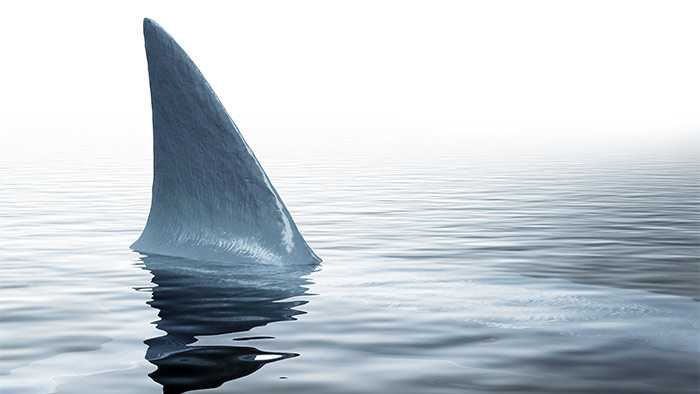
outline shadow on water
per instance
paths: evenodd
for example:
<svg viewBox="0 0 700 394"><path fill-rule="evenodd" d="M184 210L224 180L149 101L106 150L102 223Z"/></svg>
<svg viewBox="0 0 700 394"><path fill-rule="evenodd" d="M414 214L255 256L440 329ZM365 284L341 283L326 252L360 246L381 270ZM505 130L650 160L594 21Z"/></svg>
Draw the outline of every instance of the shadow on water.
<svg viewBox="0 0 700 394"><path fill-rule="evenodd" d="M144 268L152 273L152 298L149 304L160 312L156 327L167 334L147 340L147 360L157 366L157 370L149 375L152 379L163 386L163 393L175 394L193 390L217 387L228 381L250 375L268 363L298 356L294 353L269 352L246 346L206 346L196 345L197 337L243 332L275 322L296 320L295 316L305 313L297 308L308 302L293 297L307 295L308 276L316 266L277 266L265 265L245 260L226 263L196 261L182 258L153 255L142 257Z"/></svg>

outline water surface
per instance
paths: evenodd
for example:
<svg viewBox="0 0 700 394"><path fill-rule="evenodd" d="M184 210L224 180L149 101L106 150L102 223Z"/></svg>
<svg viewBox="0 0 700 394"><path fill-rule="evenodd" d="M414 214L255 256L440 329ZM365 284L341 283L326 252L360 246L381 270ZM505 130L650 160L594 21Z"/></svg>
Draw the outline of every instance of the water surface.
<svg viewBox="0 0 700 394"><path fill-rule="evenodd" d="M594 157L541 154L516 157L453 155L423 157L368 153L308 157L289 153L260 158L309 243L325 262L309 269L250 266L243 262L211 263L135 253L128 248L144 225L149 202L150 166L148 155L129 161L118 155L0 160L0 393L177 393L200 389L204 392L321 393L696 393L700 384L699 194L697 158L688 155L612 154Z"/></svg>

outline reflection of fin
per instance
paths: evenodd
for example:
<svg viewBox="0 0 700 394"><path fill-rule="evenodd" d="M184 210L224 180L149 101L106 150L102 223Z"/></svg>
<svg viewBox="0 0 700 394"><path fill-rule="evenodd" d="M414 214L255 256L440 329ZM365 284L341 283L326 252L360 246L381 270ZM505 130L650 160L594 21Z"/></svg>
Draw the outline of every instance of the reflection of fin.
<svg viewBox="0 0 700 394"><path fill-rule="evenodd" d="M186 350L152 362L159 368L148 376L162 385L164 394L179 394L188 391L218 387L229 380L240 378L251 374L267 363L298 356L294 353L278 353L266 352L247 347L207 346L203 347L194 346Z"/></svg>
<svg viewBox="0 0 700 394"><path fill-rule="evenodd" d="M144 19L144 33L150 83L153 121L154 169L151 208L145 230L132 247L140 252L228 262L232 256L247 256L267 262L290 261L304 263L320 261L303 239L290 215L258 161L202 74L180 46L155 22Z"/></svg>
<svg viewBox="0 0 700 394"><path fill-rule="evenodd" d="M294 321L305 312L301 309L307 302L307 286L311 283L306 277L317 267L309 264L276 266L257 263L246 259L234 259L228 262L210 261L203 265L186 258L157 255L142 256L143 267L152 274L151 300L147 303L157 310L159 319L154 325L165 334L147 339L146 359L158 368L150 377L162 385L164 393L181 393L185 391L217 387L227 381L249 375L269 363L294 357L297 353L261 351L253 347L262 342L266 348L277 345L273 337L265 335L264 326Z"/></svg>

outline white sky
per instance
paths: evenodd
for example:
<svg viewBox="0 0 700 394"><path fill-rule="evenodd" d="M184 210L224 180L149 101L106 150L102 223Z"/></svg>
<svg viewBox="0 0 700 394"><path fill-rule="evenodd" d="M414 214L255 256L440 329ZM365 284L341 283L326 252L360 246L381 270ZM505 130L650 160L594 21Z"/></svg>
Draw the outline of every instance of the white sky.
<svg viewBox="0 0 700 394"><path fill-rule="evenodd" d="M493 140L519 145L537 139L562 144L628 142L696 144L700 131L700 2L694 1L555 1L352 1L260 1L234 2L205 1L79 2L5 2L0 7L0 40L3 55L0 76L0 136L5 146L24 149L28 141L40 139L45 146L60 145L64 135L84 135L87 140L119 135L150 142L150 105L141 24L144 16L153 18L169 31L195 60L249 141L292 140L295 135L348 142L355 140L391 142L397 135L454 144Z"/></svg>

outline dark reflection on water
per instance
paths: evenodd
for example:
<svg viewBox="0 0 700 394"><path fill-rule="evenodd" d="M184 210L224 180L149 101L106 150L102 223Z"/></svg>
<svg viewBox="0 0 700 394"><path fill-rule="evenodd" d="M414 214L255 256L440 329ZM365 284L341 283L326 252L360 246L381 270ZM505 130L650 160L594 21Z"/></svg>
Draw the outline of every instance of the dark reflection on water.
<svg viewBox="0 0 700 394"><path fill-rule="evenodd" d="M195 344L198 337L243 332L274 322L295 320L295 316L305 312L297 309L308 301L290 299L306 293L308 280L303 277L313 271L314 266L298 267L271 266L245 260L226 263L199 261L173 257L152 255L141 257L145 267L153 276L152 300L148 303L159 312L156 328L165 331L165 335L145 340L148 347L146 359L157 366L157 370L149 375L152 379L162 385L164 393L173 394L193 390L217 387L228 381L250 375L268 363L298 356L294 353L271 352L243 346L201 346Z"/></svg>

